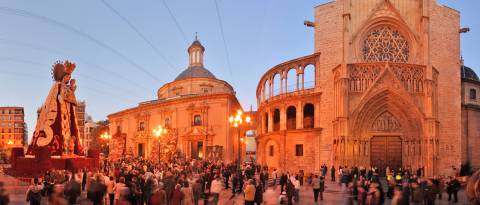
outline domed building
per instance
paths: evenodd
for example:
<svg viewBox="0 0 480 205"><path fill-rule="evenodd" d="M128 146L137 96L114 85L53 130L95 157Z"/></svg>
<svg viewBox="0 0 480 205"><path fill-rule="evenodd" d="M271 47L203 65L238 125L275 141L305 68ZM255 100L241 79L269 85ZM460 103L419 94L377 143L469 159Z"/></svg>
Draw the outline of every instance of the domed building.
<svg viewBox="0 0 480 205"><path fill-rule="evenodd" d="M404 168L423 171L427 176L451 174L453 166L459 169L461 164L471 161L473 167L480 168L479 124L480 116L477 97L479 83L477 75L470 69L460 64L460 12L448 7L440 5L434 0L337 0L314 7L315 22L305 23L314 29L314 53L309 55L281 63L268 70L259 80L256 92L258 105L257 146L257 162L280 170L294 172L319 172L321 165L377 167L383 173L388 166L393 169Z"/></svg>
<svg viewBox="0 0 480 205"><path fill-rule="evenodd" d="M480 80L474 70L466 66L464 66L462 61L461 70L461 74L462 105L462 138L461 142L462 150L462 161L469 161L474 169L480 169L480 100L477 94L480 90Z"/></svg>
<svg viewBox="0 0 480 205"><path fill-rule="evenodd" d="M113 142L110 147L112 149L111 154L113 158L118 158L125 154L137 157L141 156L148 159L158 159L160 151L162 157L166 157L174 151L178 150L190 158L196 159L205 157L221 159L231 163L235 159L233 139L238 135L230 129L228 118L241 108L231 85L227 82L216 78L209 70L204 67L204 54L205 48L197 38L188 49L189 57L189 66L171 82L166 84L159 88L157 94L158 98L154 100L140 103L136 107L120 111L109 115L110 129L113 136ZM153 132L160 125L168 131L156 137Z"/></svg>

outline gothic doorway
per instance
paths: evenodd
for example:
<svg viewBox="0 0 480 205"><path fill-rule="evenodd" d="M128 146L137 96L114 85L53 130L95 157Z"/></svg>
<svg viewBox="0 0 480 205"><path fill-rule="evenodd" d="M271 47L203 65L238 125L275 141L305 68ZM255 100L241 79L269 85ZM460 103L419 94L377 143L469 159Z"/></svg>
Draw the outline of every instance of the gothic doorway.
<svg viewBox="0 0 480 205"><path fill-rule="evenodd" d="M385 175L386 166L396 170L402 167L402 139L398 136L373 136L370 142L371 146L370 161L372 166L378 168L380 175Z"/></svg>

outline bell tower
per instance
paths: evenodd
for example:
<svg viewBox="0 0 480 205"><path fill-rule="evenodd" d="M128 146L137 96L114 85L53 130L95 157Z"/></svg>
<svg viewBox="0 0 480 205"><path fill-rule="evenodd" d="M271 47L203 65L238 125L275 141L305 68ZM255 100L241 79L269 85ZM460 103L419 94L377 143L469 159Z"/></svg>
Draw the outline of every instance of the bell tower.
<svg viewBox="0 0 480 205"><path fill-rule="evenodd" d="M203 54L205 50L205 49L198 39L196 34L195 39L191 45L188 49L189 57L189 67L203 67Z"/></svg>

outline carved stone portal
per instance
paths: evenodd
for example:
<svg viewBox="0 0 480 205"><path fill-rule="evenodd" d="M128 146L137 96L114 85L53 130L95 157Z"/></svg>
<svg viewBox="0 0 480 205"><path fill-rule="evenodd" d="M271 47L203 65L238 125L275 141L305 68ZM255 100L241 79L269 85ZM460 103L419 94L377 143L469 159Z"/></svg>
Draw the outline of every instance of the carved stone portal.
<svg viewBox="0 0 480 205"><path fill-rule="evenodd" d="M401 125L395 117L389 112L384 112L378 117L376 119L372 125L371 129L372 131L383 132L388 132L397 131L401 130Z"/></svg>

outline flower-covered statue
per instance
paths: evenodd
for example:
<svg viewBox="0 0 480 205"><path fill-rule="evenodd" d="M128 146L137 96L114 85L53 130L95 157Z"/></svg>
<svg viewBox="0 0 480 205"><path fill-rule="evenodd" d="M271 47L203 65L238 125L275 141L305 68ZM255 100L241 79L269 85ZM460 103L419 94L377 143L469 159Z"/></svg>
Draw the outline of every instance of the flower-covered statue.
<svg viewBox="0 0 480 205"><path fill-rule="evenodd" d="M52 70L52 76L54 80L54 84L51 88L46 100L40 109L32 141L27 150L27 154L34 154L36 149L40 147L47 147L50 151L52 156L59 156L67 154L83 155L83 149L80 143L78 125L76 117L76 109L77 101L75 96L76 84L75 79L71 79L71 75L75 68L75 64L68 61L63 62L56 62Z"/></svg>

